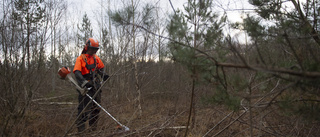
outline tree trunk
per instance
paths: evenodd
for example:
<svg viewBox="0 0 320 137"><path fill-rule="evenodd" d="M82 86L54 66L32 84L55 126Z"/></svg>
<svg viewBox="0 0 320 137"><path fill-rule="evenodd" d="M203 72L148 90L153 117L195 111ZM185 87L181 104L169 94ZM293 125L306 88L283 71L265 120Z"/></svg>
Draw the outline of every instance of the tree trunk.
<svg viewBox="0 0 320 137"><path fill-rule="evenodd" d="M136 26L132 25L132 29L133 41L134 57L133 61L134 65L135 70L134 68L135 80L136 80L135 84L136 90L138 94L137 100L138 102L138 106L140 117L142 116L141 98L141 90L139 84L138 70L137 61L136 49L135 40L135 27ZM133 15L133 24L135 24L134 7L134 1L132 0L131 3L132 1Z"/></svg>

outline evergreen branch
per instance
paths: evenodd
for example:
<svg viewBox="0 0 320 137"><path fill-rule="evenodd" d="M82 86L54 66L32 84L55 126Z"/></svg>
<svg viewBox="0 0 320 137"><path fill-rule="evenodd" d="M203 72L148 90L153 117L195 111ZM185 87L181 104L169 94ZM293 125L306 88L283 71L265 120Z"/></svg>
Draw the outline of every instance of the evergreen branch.
<svg viewBox="0 0 320 137"><path fill-rule="evenodd" d="M302 10L300 6L300 2L298 0L298 2L295 0L291 0L291 1L295 7L299 14L302 22L304 23L306 28L308 29L309 33L313 38L318 45L320 46L320 38L317 31L315 29L310 23L305 15Z"/></svg>
<svg viewBox="0 0 320 137"><path fill-rule="evenodd" d="M310 99L296 99L298 100L294 100L294 102L301 102L299 101L306 102L320 102L320 100Z"/></svg>
<svg viewBox="0 0 320 137"><path fill-rule="evenodd" d="M302 68L300 69L305 70L302 64L302 60L299 58L297 53L295 49L294 48L294 47L288 37L286 33L285 33L284 37L286 41L287 42L289 47L292 51L292 52L298 63L299 64L299 68Z"/></svg>
<svg viewBox="0 0 320 137"><path fill-rule="evenodd" d="M252 70L265 72L273 74L279 74L279 73L283 74L287 74L296 76L306 78L320 78L320 74L319 72L299 71L295 71L290 69L270 67L263 67L259 66L245 65L240 64L224 63L218 63L217 65L219 66L235 68L243 68Z"/></svg>
<svg viewBox="0 0 320 137"><path fill-rule="evenodd" d="M236 68L247 69L256 71L260 71L272 74L286 74L301 77L306 78L310 78L314 79L316 78L320 78L320 72L301 71L297 71L289 69L284 68L280 68L265 66L265 67L246 64L225 63L218 62L215 58L211 56L207 53L199 49L175 40L168 37L157 34L143 27L143 26L127 22L127 24L136 26L137 27L151 34L176 43L183 46L190 48L204 55L209 59L213 61L217 67L221 67Z"/></svg>

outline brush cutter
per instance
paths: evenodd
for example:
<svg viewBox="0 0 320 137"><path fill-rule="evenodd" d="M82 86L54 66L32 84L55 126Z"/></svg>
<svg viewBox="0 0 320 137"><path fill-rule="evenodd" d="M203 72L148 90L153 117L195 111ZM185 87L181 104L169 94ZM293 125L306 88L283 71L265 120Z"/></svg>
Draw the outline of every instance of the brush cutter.
<svg viewBox="0 0 320 137"><path fill-rule="evenodd" d="M86 93L92 88L81 88L73 78L70 74L71 72L69 68L67 67L63 67L58 70L58 74L59 78L64 80L65 79L67 78L72 84L76 86L76 87L80 92L82 95L86 95L88 97L98 106L108 115L117 123L120 124L116 127L121 130L122 130L123 127L124 129L124 131L129 131L130 129L126 126L122 124L117 120L97 102L89 95ZM101 88L106 82L106 81L102 83L100 87L97 91L99 91Z"/></svg>

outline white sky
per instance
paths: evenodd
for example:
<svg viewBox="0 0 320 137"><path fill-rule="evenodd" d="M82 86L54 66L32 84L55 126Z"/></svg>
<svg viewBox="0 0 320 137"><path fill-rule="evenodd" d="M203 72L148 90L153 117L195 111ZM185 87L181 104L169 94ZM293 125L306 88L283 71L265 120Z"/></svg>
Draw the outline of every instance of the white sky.
<svg viewBox="0 0 320 137"><path fill-rule="evenodd" d="M69 12L71 12L73 16L74 20L80 19L81 22L81 20L85 12L86 13L87 13L92 24L94 30L99 28L94 27L97 26L97 21L94 20L97 18L101 17L101 9L107 9L110 2L110 5L111 9L120 9L124 2L125 3L131 3L131 0L68 0L69 6ZM221 15L226 12L231 23L232 22L242 21L241 16L241 15L245 15L245 12L249 11L247 10L240 10L243 9L253 9L253 5L252 7L249 3L248 5L248 0L215 0L214 3L216 12L217 12ZM157 2L161 3L160 6L165 17L168 12L173 12L173 10L169 2L169 0L140 0L140 3L145 3L150 2L157 3ZM183 4L187 4L187 0L171 0L173 7L174 7L176 11L178 8L183 11ZM227 33L230 33L235 36L238 35L243 37L243 32L241 32L234 30L226 30Z"/></svg>
<svg viewBox="0 0 320 137"><path fill-rule="evenodd" d="M82 17L85 11L91 18L95 13L100 12L101 6L105 7L107 10L109 1L112 9L116 9L120 8L123 2L122 1L126 2L131 3L131 0L68 0L69 3L71 7L70 10L75 10L79 11L77 16L78 16ZM229 19L233 21L241 21L240 14L244 11L240 11L240 9L253 9L253 8L249 3L248 5L248 0L215 0L213 5L216 5L216 9L222 14L225 10L227 12L230 17ZM170 4L169 5L169 0L140 0L140 3L153 2L160 2L163 9L169 11L173 11ZM171 1L173 5L176 10L178 9L183 10L183 4L187 3L187 0L171 0Z"/></svg>

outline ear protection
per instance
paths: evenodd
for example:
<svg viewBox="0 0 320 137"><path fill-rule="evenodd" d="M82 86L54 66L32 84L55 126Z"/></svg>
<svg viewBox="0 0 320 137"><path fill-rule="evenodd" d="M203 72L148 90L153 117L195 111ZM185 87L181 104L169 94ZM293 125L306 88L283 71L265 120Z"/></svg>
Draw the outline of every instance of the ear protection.
<svg viewBox="0 0 320 137"><path fill-rule="evenodd" d="M88 39L84 48L85 51L87 51L89 46L91 45L90 40L91 39Z"/></svg>

